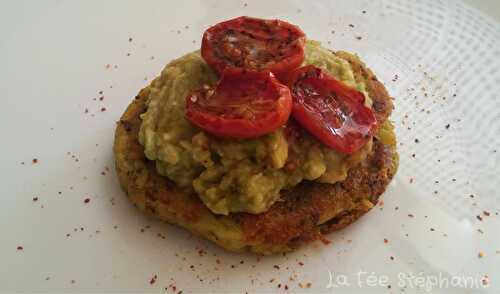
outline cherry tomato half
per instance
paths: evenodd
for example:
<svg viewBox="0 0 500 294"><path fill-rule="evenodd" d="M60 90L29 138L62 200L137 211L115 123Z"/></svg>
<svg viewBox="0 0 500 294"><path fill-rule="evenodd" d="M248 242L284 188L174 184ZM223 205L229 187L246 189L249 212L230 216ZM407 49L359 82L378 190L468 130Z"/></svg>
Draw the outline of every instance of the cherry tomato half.
<svg viewBox="0 0 500 294"><path fill-rule="evenodd" d="M201 53L206 62L220 74L226 69L237 68L243 68L251 70L268 70L279 76L284 73L300 66L304 59L304 53L305 35L298 27L284 21L278 20L267 20L242 16L237 18L219 23L206 30L203 36L201 49Z"/></svg>
<svg viewBox="0 0 500 294"><path fill-rule="evenodd" d="M373 111L368 107L364 105L365 98L362 93L337 80L319 68L311 65L294 70L288 77L287 82L290 88L293 100L292 115L299 123L320 141L336 151L350 154L360 149L375 132L377 123Z"/></svg>
<svg viewBox="0 0 500 294"><path fill-rule="evenodd" d="M257 137L271 132L284 125L290 116L292 105L292 100L289 89L278 81L270 71L251 71L242 70L236 71L224 72L222 78L214 88L207 87L193 92L186 98L186 118L193 124L210 133L218 136L245 139Z"/></svg>

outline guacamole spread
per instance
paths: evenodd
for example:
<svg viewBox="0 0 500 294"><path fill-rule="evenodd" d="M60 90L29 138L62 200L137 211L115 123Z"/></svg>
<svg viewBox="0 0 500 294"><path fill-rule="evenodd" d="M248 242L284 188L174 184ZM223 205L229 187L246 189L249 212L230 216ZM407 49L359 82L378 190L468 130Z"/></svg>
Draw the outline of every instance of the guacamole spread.
<svg viewBox="0 0 500 294"><path fill-rule="evenodd" d="M243 140L217 138L191 125L184 117L185 98L192 90L216 83L218 77L196 51L173 61L166 66L159 77L152 82L146 112L141 115L142 122L139 134L139 142L144 146L146 158L155 161L157 171L180 187L197 194L207 207L216 214L227 214L233 212L261 213L267 210L279 197L280 190L292 188L303 180L331 183L344 180L350 168L365 158L372 145L370 141L356 153L348 155L339 153L327 147L305 132L301 133L300 141L290 137L286 126L259 138ZM312 64L325 70L338 79L364 93L369 106L370 100L366 92L364 83L359 83L355 81L353 72L348 62L336 56L315 41L307 41L305 48L305 64Z"/></svg>

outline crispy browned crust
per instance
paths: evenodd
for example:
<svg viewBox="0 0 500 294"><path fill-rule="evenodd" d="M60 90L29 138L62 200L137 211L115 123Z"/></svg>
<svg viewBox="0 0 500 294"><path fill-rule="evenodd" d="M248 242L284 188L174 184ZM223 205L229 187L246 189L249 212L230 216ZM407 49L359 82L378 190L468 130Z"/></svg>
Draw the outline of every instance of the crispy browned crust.
<svg viewBox="0 0 500 294"><path fill-rule="evenodd" d="M267 211L261 214L233 213L227 216L215 215L206 208L196 195L191 195L176 188L174 184L157 173L154 163L145 158L143 150L137 139L141 122L139 115L146 110L145 102L150 89L144 88L136 97L124 113L117 125L114 148L117 172L121 186L132 202L142 210L163 220L182 226L194 233L204 237L231 251L242 251L246 250L264 254L288 251L308 242L318 239L323 239L323 235L342 228L353 222L372 208L391 180L397 168L397 154L394 146L385 145L374 138L373 152L364 162L349 171L348 179L335 185L304 181L293 189L282 192L281 201L277 202ZM384 87L356 56L343 52L336 53L349 61L353 67L357 79L365 81L372 100L377 119L381 124L392 112L392 101Z"/></svg>

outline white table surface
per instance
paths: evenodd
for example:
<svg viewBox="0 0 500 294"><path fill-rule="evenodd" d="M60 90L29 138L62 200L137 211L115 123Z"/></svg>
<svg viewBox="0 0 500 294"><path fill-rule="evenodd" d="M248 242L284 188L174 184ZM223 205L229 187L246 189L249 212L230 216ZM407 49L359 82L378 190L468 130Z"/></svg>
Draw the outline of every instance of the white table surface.
<svg viewBox="0 0 500 294"><path fill-rule="evenodd" d="M500 21L500 1L498 0L464 0L466 3L480 10L490 16L494 18L498 21Z"/></svg>

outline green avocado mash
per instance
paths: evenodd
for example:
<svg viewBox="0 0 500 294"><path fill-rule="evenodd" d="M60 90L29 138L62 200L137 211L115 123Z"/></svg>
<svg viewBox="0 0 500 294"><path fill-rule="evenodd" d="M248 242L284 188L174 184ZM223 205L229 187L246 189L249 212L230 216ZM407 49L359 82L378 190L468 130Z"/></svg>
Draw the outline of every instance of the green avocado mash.
<svg viewBox="0 0 500 294"><path fill-rule="evenodd" d="M372 145L370 141L359 151L351 155L341 154L325 146L307 134L301 137L299 142L287 139L284 127L270 134L252 140L223 139L216 138L190 124L184 117L185 98L191 91L204 85L214 85L218 78L196 51L173 61L166 66L159 77L152 82L147 111L141 117L143 121L139 133L139 141L144 146L146 158L155 161L158 172L167 177L181 187L196 193L208 208L216 214L227 214L233 212L261 213L267 210L279 197L280 190L292 188L303 180L334 183L345 179L349 168L365 158ZM337 78L366 94L365 85L355 81L353 72L348 62L336 56L315 41L307 41L305 49L306 55L304 63L315 65L324 69ZM368 106L371 100L367 99Z"/></svg>

